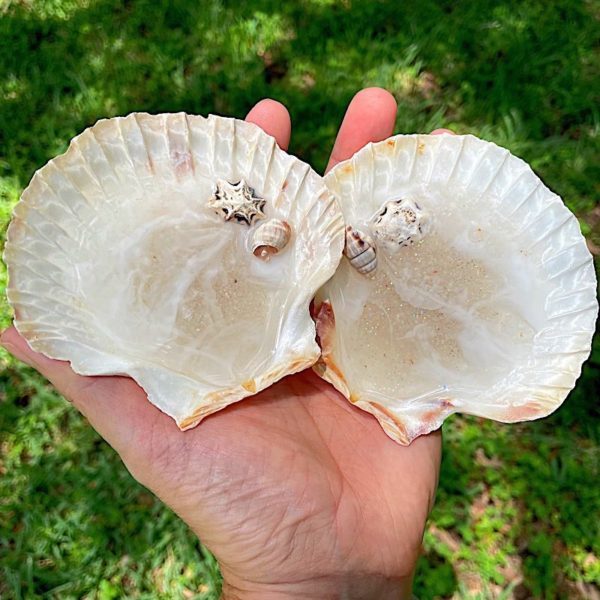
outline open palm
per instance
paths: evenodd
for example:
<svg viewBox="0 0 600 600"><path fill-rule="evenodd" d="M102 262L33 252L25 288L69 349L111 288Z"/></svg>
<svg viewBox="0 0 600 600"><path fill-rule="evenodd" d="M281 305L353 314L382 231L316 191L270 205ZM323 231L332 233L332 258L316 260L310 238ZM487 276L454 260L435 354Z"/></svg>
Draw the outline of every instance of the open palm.
<svg viewBox="0 0 600 600"><path fill-rule="evenodd" d="M51 360L33 351L12 327L2 335L2 343L11 353L41 371L89 420L99 433L116 449L133 475L175 510L202 539L218 558L224 577L225 598L396 598L408 596L427 515L432 505L440 459L440 436L436 433L415 440L409 447L402 447L389 439L372 416L356 408L310 370L286 378L255 396L208 417L196 428L182 434L171 419L147 402L144 391L125 377L81 377L72 371L68 363ZM350 105L335 144L330 166L346 158L368 142L383 139L392 133L396 108L393 98L382 90L370 89L359 92ZM280 146L286 149L291 134L288 111L275 101L262 101L247 116L276 138Z"/></svg>

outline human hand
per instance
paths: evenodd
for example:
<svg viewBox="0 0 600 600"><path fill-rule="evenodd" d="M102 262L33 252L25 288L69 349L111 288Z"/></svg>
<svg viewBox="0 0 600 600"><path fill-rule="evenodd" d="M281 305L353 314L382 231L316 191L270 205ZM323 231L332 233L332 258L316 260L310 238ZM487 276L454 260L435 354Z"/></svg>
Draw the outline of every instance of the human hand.
<svg viewBox="0 0 600 600"><path fill-rule="evenodd" d="M408 598L426 519L433 502L440 462L441 440L439 432L418 438L406 448L390 440L372 416L356 408L310 370L288 377L260 393L206 418L199 426L182 434L173 421L148 402L144 391L127 377L83 377L74 373L67 362L52 360L32 351L12 326L2 336L2 345L15 356L38 370L84 414L94 428L114 447L133 476L171 507L193 530L218 559L224 579L223 598ZM397 106L390 94L378 88L360 91L351 102L338 135L328 168L348 157L369 142L384 139L392 134ZM291 133L288 111L281 104L266 99L255 106L247 118L275 137L279 145L286 150Z"/></svg>

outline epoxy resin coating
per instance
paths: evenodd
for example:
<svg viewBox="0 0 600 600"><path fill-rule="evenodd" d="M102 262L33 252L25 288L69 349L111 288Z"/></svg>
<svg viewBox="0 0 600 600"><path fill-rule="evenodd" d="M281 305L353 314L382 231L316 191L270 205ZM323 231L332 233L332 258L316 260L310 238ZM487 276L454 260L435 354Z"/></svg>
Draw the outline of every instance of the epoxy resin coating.
<svg viewBox="0 0 600 600"><path fill-rule="evenodd" d="M471 136L417 135L397 136L362 149L352 159L335 167L325 178L329 187L340 199L346 226L362 233L376 248L376 268L364 274L345 255L336 273L317 295L318 331L324 355L315 369L356 405L374 414L390 436L403 444L438 427L449 413L462 412L509 422L532 419L547 415L559 406L573 386L589 353L598 308L593 263L577 221L558 197L546 188L526 163L497 146Z"/></svg>
<svg viewBox="0 0 600 600"><path fill-rule="evenodd" d="M182 429L193 426L208 414L264 388L285 375L312 365L320 355L308 306L316 290L333 274L342 253L344 230L340 209L321 179L308 165L278 149L274 139L254 125L229 118L189 116L182 113L163 115L136 114L102 121L73 140L67 152L38 171L15 208L5 253L10 281L8 296L15 311L15 324L32 348L56 359L70 360L75 371L84 375L127 374L147 391L150 401L175 419ZM275 232L258 228L274 221L288 234L285 240ZM256 257L253 242L256 231L266 248L264 256Z"/></svg>

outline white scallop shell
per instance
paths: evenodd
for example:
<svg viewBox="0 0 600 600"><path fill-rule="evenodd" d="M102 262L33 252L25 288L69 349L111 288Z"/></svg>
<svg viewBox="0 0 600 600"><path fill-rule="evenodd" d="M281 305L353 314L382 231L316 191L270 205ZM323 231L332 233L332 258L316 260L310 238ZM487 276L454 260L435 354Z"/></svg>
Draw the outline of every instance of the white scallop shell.
<svg viewBox="0 0 600 600"><path fill-rule="evenodd" d="M344 229L340 209L321 179L308 165L279 149L274 139L252 124L230 118L189 116L182 113L152 116L142 113L101 121L74 139L67 152L39 170L15 207L5 252L10 278L8 297L15 311L15 325L34 349L50 357L70 361L75 371L85 375L127 374L145 389L151 402L173 417L182 429L192 427L207 415L264 388L285 375L312 365L320 355L308 306L316 290L333 274L342 252ZM264 263L253 256L250 240L255 227L226 220L208 205L220 179L234 184L242 180L264 200L264 216L289 222L295 234L285 252Z"/></svg>
<svg viewBox="0 0 600 600"><path fill-rule="evenodd" d="M390 437L404 444L440 426L445 417L457 411L508 422L528 420L547 415L560 405L574 385L589 351L598 309L594 266L577 221L558 196L545 187L527 164L496 145L470 136L445 135L400 135L362 149L352 159L336 166L326 177L327 186L340 198L346 224L373 233L374 219L387 201L408 198L427 214L427 229L417 242L393 252L380 243L375 277L361 276L343 259L335 275L317 295L318 331L324 356L315 369L357 406L374 414Z"/></svg>

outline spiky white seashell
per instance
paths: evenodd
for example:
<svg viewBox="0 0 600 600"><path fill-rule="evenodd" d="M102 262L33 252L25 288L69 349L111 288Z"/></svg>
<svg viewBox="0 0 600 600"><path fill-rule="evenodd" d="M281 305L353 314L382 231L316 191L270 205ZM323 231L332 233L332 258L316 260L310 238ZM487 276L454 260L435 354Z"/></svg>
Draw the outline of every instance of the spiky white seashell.
<svg viewBox="0 0 600 600"><path fill-rule="evenodd" d="M257 227L252 237L252 253L263 260L267 260L272 256L279 253L288 245L291 235L291 227L287 222L280 219L271 219Z"/></svg>
<svg viewBox="0 0 600 600"><path fill-rule="evenodd" d="M365 275L371 273L376 269L377 263L377 259L375 246L371 237L356 229L349 225L346 228L344 254L349 260L351 265L360 273Z"/></svg>
<svg viewBox="0 0 600 600"><path fill-rule="evenodd" d="M378 266L372 278L362 277L343 260L334 276L317 295L317 326L323 357L315 369L356 405L374 414L391 437L404 444L440 426L445 417L457 411L509 422L533 419L549 414L560 405L574 385L589 351L598 308L593 263L576 219L557 196L544 186L528 165L504 149L474 137L445 135L400 135L362 149L350 160L336 166L325 178L330 190L340 197L345 220L361 230L371 227L378 250ZM429 224L419 242L395 252L388 251L398 232L386 226L384 236L373 230L373 218L391 198L415 200Z"/></svg>
<svg viewBox="0 0 600 600"><path fill-rule="evenodd" d="M15 209L4 254L9 272L8 298L15 310L15 325L34 349L56 359L69 360L76 372L86 375L127 374L145 388L151 402L173 417L182 429L190 428L207 415L264 388L285 375L310 366L320 355L308 306L317 288L332 275L342 253L344 228L340 210L321 178L306 164L279 149L274 139L255 125L234 119L180 114L149 115L140 113L102 121L73 140L67 152L38 170ZM277 261L260 262L248 250L249 229L226 221L207 204L219 187L226 190L232 219L237 212L253 223L262 211L269 218L288 222L295 236ZM222 182L240 182L235 193Z"/></svg>
<svg viewBox="0 0 600 600"><path fill-rule="evenodd" d="M208 206L214 209L217 213L222 215L226 221L232 220L249 225L254 224L257 220L266 218L263 211L266 200L257 195L254 189L249 186L244 179L234 183L219 179L216 183L214 194L208 199Z"/></svg>
<svg viewBox="0 0 600 600"><path fill-rule="evenodd" d="M390 253L395 253L404 247L412 245L420 240L428 233L430 226L430 218L421 208L417 202L410 199L404 198L400 199L387 201L374 217L370 225L370 229L379 246L384 248Z"/></svg>

